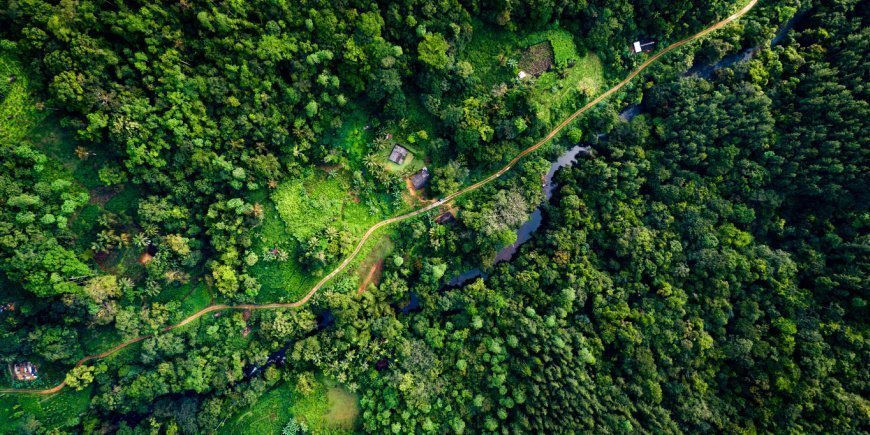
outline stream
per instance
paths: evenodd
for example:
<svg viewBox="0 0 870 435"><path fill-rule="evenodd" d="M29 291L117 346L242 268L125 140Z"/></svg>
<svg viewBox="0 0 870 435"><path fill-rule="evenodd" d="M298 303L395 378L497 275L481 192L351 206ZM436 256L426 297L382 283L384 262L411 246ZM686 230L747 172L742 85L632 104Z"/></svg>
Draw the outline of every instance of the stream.
<svg viewBox="0 0 870 435"><path fill-rule="evenodd" d="M580 154L587 155L591 153L591 147L576 145L560 155L556 160L552 162L548 171L543 178L542 189L545 199L531 214L528 220L516 230L517 238L515 242L503 248L496 254L494 264L510 260L516 253L521 245L527 242L538 229L542 223L543 217L541 208L544 204L549 202L556 186L553 180L555 173L561 168L572 165ZM485 277L480 269L476 268L465 272L451 279L446 283L446 287L458 287L469 281L481 276Z"/></svg>
<svg viewBox="0 0 870 435"><path fill-rule="evenodd" d="M542 204L531 213L529 220L522 224L516 232L517 238L514 243L500 250L496 255L494 264L510 260L516 253L520 246L530 240L532 235L541 225L543 217L541 209ZM697 76L708 80L715 71L749 59L764 46L758 45L744 50L740 52L726 56L717 62L710 64L692 66L683 76ZM556 186L552 181L556 171L563 167L572 165L580 153L586 155L591 153L591 148L576 145L566 151L551 163L550 169L544 177L542 188L545 198L544 203L548 203ZM482 277L486 280L486 275L478 268L473 268L447 281L443 288L457 288L474 279ZM804 15L804 11L799 11L779 29L769 45L771 47L777 46ZM636 116L645 111L644 101L640 103L632 104L619 113L619 119L624 122L629 122Z"/></svg>
<svg viewBox="0 0 870 435"><path fill-rule="evenodd" d="M752 47L748 48L740 52L726 56L717 62L712 64L692 66L683 76L690 76L695 75L708 80L716 70L729 67L735 64L749 59L758 51L765 47L762 45ZM797 23L804 16L804 12L799 11L782 26L771 40L769 47L772 48L779 44L784 39L787 34Z"/></svg>
<svg viewBox="0 0 870 435"><path fill-rule="evenodd" d="M248 379L260 372L261 372L271 365L283 366L286 361L286 352L297 340L289 340L283 347L269 355L267 359L263 364L250 366L243 370L244 375L244 379ZM311 337L322 331L332 325L335 321L335 316L331 310L327 309L316 316L316 327L312 330L303 335L302 339Z"/></svg>

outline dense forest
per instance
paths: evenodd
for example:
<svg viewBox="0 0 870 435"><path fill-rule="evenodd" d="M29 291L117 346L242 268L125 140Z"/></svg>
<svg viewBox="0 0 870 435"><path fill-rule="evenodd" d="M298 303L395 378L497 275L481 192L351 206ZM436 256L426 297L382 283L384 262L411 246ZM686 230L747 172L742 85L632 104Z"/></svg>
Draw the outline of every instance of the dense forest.
<svg viewBox="0 0 870 435"><path fill-rule="evenodd" d="M128 2L0 0L0 243L0 414L1 433L390 433L735 432L860 433L869 431L867 323L870 129L868 4L855 0L763 0L737 20L662 57L610 98L591 108L562 130L561 121L622 80L654 53L744 8L746 2L677 0L358 2L308 1ZM557 168L550 162L575 146L576 159ZM540 143L544 146L510 167L513 156ZM656 41L651 53L633 49L632 41ZM476 186L507 163L511 171ZM469 186L475 188L450 201L438 201ZM408 216L370 232L379 221ZM537 142L555 130L554 141Z"/></svg>

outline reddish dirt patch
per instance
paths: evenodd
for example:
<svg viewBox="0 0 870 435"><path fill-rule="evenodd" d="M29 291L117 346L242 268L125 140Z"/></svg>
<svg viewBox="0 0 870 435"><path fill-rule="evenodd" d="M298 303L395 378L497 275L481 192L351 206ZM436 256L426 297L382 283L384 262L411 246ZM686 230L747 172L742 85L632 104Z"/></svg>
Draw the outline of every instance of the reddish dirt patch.
<svg viewBox="0 0 870 435"><path fill-rule="evenodd" d="M139 257L138 262L144 266L145 266L153 260L154 256L148 252L145 252Z"/></svg>
<svg viewBox="0 0 870 435"><path fill-rule="evenodd" d="M337 164L333 164L335 165L324 165L318 166L318 169L322 170L325 172L336 171L341 169L343 165Z"/></svg>
<svg viewBox="0 0 870 435"><path fill-rule="evenodd" d="M105 204L115 196L119 192L115 189L111 188L106 188L100 187L90 191L89 203L101 206L105 206Z"/></svg>
<svg viewBox="0 0 870 435"><path fill-rule="evenodd" d="M370 283L377 285L379 282L383 270L384 260L382 259L370 267L368 274L359 287L357 294L360 295L363 293Z"/></svg>
<svg viewBox="0 0 870 435"><path fill-rule="evenodd" d="M410 180L411 179L405 179L407 189L410 194L412 198L422 203L431 203L437 201L433 199L425 199L421 196L419 191L416 189L414 187Z"/></svg>

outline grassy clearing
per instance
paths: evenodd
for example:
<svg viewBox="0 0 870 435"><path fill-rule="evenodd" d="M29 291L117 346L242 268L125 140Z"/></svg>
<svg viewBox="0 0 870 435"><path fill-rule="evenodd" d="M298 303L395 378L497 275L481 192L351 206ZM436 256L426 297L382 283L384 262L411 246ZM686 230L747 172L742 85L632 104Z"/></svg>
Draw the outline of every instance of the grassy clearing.
<svg viewBox="0 0 870 435"><path fill-rule="evenodd" d="M560 69L567 67L577 62L580 58L578 54L573 35L568 31L561 29L555 29L535 33L524 38L521 45L529 47L548 41L553 51L556 67Z"/></svg>
<svg viewBox="0 0 870 435"><path fill-rule="evenodd" d="M154 300L155 302L166 303L172 301L177 301L181 303L181 306L177 313L178 321L190 314L200 310L208 306L212 298L212 294L207 286L202 282L192 282L186 284L175 286L166 286Z"/></svg>
<svg viewBox="0 0 870 435"><path fill-rule="evenodd" d="M324 419L329 427L343 429L350 431L354 428L356 420L360 411L357 397L346 389L334 386L329 388L327 395L329 410Z"/></svg>
<svg viewBox="0 0 870 435"><path fill-rule="evenodd" d="M568 111L573 111L574 103L583 100L583 96L589 97L598 94L604 84L604 71L600 59L593 53L589 53L581 58L572 66L560 72L549 71L541 75L534 83L532 93L532 102L539 118L549 125Z"/></svg>
<svg viewBox="0 0 870 435"><path fill-rule="evenodd" d="M552 50L556 68L543 73L532 82L532 101L538 117L549 125L555 120L574 110L574 105L584 100L584 96L594 95L601 91L605 81L603 67L598 57L593 52L580 56L572 34L562 29L555 29L523 35L506 31L475 20L473 37L461 54L460 58L471 63L474 68L474 74L485 91L500 83L513 84L516 71L509 64L523 60L523 50L541 43L549 43ZM526 63L541 60L532 55L533 59L525 59Z"/></svg>
<svg viewBox="0 0 870 435"><path fill-rule="evenodd" d="M297 391L294 384L290 382L283 383L261 396L257 402L249 408L242 410L216 432L224 434L253 433L264 434L271 433L275 434L280 433L285 424L292 418L305 423L314 434L348 433L354 430L359 413L358 398L340 386L330 385L321 379L317 384L314 391L304 396Z"/></svg>
<svg viewBox="0 0 870 435"><path fill-rule="evenodd" d="M394 245L388 236L386 237L377 237L371 244L370 251L364 256L360 255L359 265L355 269L351 269L358 278L361 284L368 276L371 269L375 264L385 259L392 250Z"/></svg>
<svg viewBox="0 0 870 435"><path fill-rule="evenodd" d="M0 394L0 419L0 433L29 433L33 432L24 429L34 424L38 424L40 428L48 430L57 429L78 425L80 416L88 406L92 388L87 388L81 391L65 389L56 394L48 396ZM34 423L36 419L40 423Z"/></svg>
<svg viewBox="0 0 870 435"><path fill-rule="evenodd" d="M370 226L384 217L390 210L382 204L374 203L372 209L352 194L349 181L343 177L326 177L318 173L304 179L285 182L270 195L284 224L287 232L297 240L307 239L324 228L332 226L348 231L355 235L360 235Z"/></svg>
<svg viewBox="0 0 870 435"><path fill-rule="evenodd" d="M306 270L298 260L299 241L307 239L330 226L347 231L358 238L374 224L390 215L393 211L386 197L376 196L368 202L359 199L352 194L350 183L344 176L328 177L319 171L303 179L288 181L270 193L262 191L252 194L251 201L262 203L264 210L264 223L257 229L253 250L262 258L265 252L274 248L278 248L290 254L285 262L260 261L248 270L263 284L257 299L270 302L295 300L304 295L320 278Z"/></svg>

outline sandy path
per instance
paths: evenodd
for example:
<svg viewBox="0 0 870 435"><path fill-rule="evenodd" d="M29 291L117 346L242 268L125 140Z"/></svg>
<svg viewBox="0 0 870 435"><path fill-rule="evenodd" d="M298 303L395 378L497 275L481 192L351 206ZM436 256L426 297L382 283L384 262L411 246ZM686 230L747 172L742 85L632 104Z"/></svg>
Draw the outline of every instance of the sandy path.
<svg viewBox="0 0 870 435"><path fill-rule="evenodd" d="M248 309L255 310L299 307L308 302L323 286L347 267L361 250L370 237L379 229L393 223L412 218L438 207L460 196L477 189L493 181L508 171L524 157L549 142L576 118L618 91L625 86L644 70L664 55L679 47L702 37L723 27L747 13L757 4L758 0L751 0L747 5L732 15L691 36L672 44L650 57L624 79L616 85L594 99L565 119L538 142L522 151L505 165L502 169L479 181L417 210L379 222L366 231L354 249L335 269L325 276L302 298L292 303L246 304L230 306L222 304L212 305L193 314L176 324L165 327L161 332L166 332L188 324L211 312L226 310L241 310ZM120 344L105 352L83 358L76 363L77 367L91 360L105 358L131 345L156 335L154 334L140 336ZM66 386L65 381L52 388L39 390L33 389L0 389L0 393L54 394Z"/></svg>

